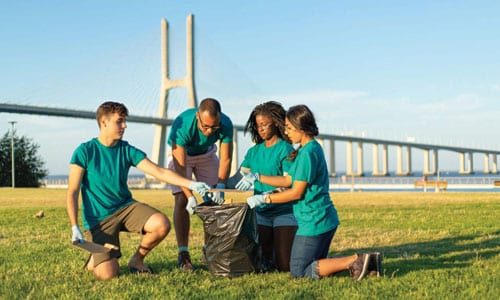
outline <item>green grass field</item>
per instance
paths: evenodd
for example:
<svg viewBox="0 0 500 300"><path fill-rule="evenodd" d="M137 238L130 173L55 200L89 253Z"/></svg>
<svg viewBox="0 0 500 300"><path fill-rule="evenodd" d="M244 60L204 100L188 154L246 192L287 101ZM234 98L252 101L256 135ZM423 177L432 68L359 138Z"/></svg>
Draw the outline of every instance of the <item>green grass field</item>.
<svg viewBox="0 0 500 300"><path fill-rule="evenodd" d="M203 242L203 230L199 218L192 216L191 247L193 262L198 269L192 273L184 273L176 269L176 247L174 230L145 260L156 271L156 275L131 275L125 265L138 244L138 235L122 234L121 277L108 282L98 282L82 268L86 254L70 245L71 232L65 210L65 191L45 189L0 189L0 299L30 298L107 299L146 299L150 298L191 299L234 298L291 299L375 298L497 299L500 294L499 272L500 268L500 193L337 193L332 196L339 212L341 223L330 249L330 256L345 255L360 251L382 251L384 255L385 277L353 282L346 273L316 281L305 279L293 279L285 273L251 274L231 279L212 276L201 262L201 249ZM153 205L172 217L173 198L168 191L135 190L134 198ZM38 210L45 211L45 217L40 219L33 217ZM236 202L245 200L234 195L227 195L226 199L232 198Z"/></svg>

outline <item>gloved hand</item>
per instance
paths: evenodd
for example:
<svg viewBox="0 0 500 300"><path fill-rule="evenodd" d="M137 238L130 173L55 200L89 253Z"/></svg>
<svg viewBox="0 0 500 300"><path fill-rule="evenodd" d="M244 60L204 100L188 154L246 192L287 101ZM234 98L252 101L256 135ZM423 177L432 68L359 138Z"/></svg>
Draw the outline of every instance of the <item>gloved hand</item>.
<svg viewBox="0 0 500 300"><path fill-rule="evenodd" d="M224 200L225 193L221 191L213 191L211 192L207 192L203 197L203 201L206 202L212 202L216 204L220 205L224 203L225 199ZM225 184L223 183L219 183L213 188L216 189L225 189Z"/></svg>
<svg viewBox="0 0 500 300"><path fill-rule="evenodd" d="M207 192L210 188L210 186L203 182L192 181L188 188L193 191L194 191L203 197Z"/></svg>
<svg viewBox="0 0 500 300"><path fill-rule="evenodd" d="M84 237L83 239L83 235L78 225L74 225L70 228L72 229L72 242L78 242L83 243Z"/></svg>
<svg viewBox="0 0 500 300"><path fill-rule="evenodd" d="M212 194L214 193L210 192L207 192L202 198L202 199L205 203L212 202Z"/></svg>
<svg viewBox="0 0 500 300"><path fill-rule="evenodd" d="M191 216L194 212L194 208L197 206L197 202L195 197L194 196L190 196L187 200L186 210Z"/></svg>
<svg viewBox="0 0 500 300"><path fill-rule="evenodd" d="M259 181L260 177L259 173L252 173L250 172L246 173L240 170L240 174L243 176L241 180L236 184L235 188L241 191L246 191L253 187L255 181Z"/></svg>
<svg viewBox="0 0 500 300"><path fill-rule="evenodd" d="M215 203L219 205L222 205L224 202L225 201L224 196L225 196L224 192L218 191L214 192L213 192L211 196L211 200ZM215 189L225 189L225 184L223 183L218 183L215 187Z"/></svg>
<svg viewBox="0 0 500 300"><path fill-rule="evenodd" d="M255 195L247 198L247 202L248 206L252 209L265 203L265 194L258 194L260 195Z"/></svg>

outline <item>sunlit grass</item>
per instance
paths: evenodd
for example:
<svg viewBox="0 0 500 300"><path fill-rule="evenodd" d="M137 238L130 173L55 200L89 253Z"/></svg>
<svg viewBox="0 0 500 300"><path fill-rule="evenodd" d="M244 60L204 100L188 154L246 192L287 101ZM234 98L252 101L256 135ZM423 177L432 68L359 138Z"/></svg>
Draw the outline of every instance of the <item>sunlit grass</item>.
<svg viewBox="0 0 500 300"><path fill-rule="evenodd" d="M201 254L203 231L200 220L192 216L191 249L193 261L198 270L190 275L175 269L177 251L174 231L148 256L147 263L157 272L156 276L139 276L130 274L126 268L127 258L133 253L139 241L138 235L122 234L121 278L107 282L98 282L81 267L86 257L83 252L70 246L70 231L65 209L65 191L48 189L6 189L0 189L0 298L68 298L72 299L95 298L168 298L185 299L236 298L288 299L335 298L443 298L496 299L500 291L499 279L500 223L499 218L500 194L494 193L332 193L342 223L329 250L332 256L379 250L385 253L385 278L370 278L361 282L353 282L344 274L316 281L303 279L294 281L287 273L251 274L232 279L213 277L202 263ZM133 190L134 197L160 209L172 220L173 198L168 190ZM229 194L226 198L243 203L244 197L238 194ZM33 216L42 209L46 216L40 219Z"/></svg>

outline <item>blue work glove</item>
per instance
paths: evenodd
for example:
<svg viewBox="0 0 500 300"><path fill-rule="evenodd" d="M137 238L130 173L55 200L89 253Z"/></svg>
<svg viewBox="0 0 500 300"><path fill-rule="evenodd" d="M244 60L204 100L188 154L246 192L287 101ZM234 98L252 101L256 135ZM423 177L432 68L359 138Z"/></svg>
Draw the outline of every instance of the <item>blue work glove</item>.
<svg viewBox="0 0 500 300"><path fill-rule="evenodd" d="M258 194L260 195L255 195L247 198L247 202L248 206L252 209L263 204L265 204L265 194Z"/></svg>
<svg viewBox="0 0 500 300"><path fill-rule="evenodd" d="M72 243L78 242L83 243L84 240L83 235L78 225L74 225L71 227L72 231Z"/></svg>
<svg viewBox="0 0 500 300"><path fill-rule="evenodd" d="M246 191L250 189L254 186L255 181L259 181L260 177L259 173L246 173L240 170L240 174L243 176L241 180L236 184L235 188L241 191Z"/></svg>
<svg viewBox="0 0 500 300"><path fill-rule="evenodd" d="M197 205L197 202L195 197L194 196L190 196L187 200L186 210L191 216L194 212L194 210Z"/></svg>
<svg viewBox="0 0 500 300"><path fill-rule="evenodd" d="M224 202L225 201L224 196L225 196L224 192L220 191L214 191L216 192L212 192L211 199L213 202L219 205L222 205ZM215 189L225 189L225 184L223 183L218 183L215 187Z"/></svg>
<svg viewBox="0 0 500 300"><path fill-rule="evenodd" d="M200 182L192 181L188 188L193 191L194 191L203 197L208 191L210 188L210 186L203 182Z"/></svg>

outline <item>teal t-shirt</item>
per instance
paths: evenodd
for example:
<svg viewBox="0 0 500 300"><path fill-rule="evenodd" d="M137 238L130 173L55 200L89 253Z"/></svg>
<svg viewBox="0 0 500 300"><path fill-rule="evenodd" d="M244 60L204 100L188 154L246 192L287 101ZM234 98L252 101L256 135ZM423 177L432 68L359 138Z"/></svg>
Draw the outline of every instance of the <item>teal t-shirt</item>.
<svg viewBox="0 0 500 300"><path fill-rule="evenodd" d="M325 157L322 149L320 145L316 140L312 140L299 149L297 156L290 167L288 172L291 177L293 182L298 181L304 181L308 183L303 197L298 201L294 202L293 209L298 225L297 235L308 236L312 236L321 234L331 230L339 225L339 221L337 213L329 194L329 177Z"/></svg>
<svg viewBox="0 0 500 300"><path fill-rule="evenodd" d="M213 144L220 140L223 143L230 143L233 139L233 125L230 119L225 114L221 113L220 120L220 128L210 136L205 136L197 126L197 120L196 116L197 108L191 108L181 113L174 121L172 125L168 141L169 145L175 144L184 147L189 156L193 156L203 154L207 152Z"/></svg>
<svg viewBox="0 0 500 300"><path fill-rule="evenodd" d="M264 142L255 145L249 149L241 165L242 167L249 168L252 172L270 176L281 176L288 170L290 163L287 159L288 155L293 151L292 145L280 138L275 144L269 147L266 147ZM292 203L288 203L284 204L265 204L257 208L258 212L266 216L272 216L293 213ZM261 194L265 192L274 190L275 187L258 182L255 182L254 189L254 194Z"/></svg>
<svg viewBox="0 0 500 300"><path fill-rule="evenodd" d="M81 184L83 224L88 230L117 211L133 202L132 196L127 185L128 173L131 166L135 166L143 160L146 156L144 152L130 145L125 141L120 141L115 145L111 147L107 147L100 143L96 137L86 143L82 143L73 153L70 163L75 164L85 169Z"/></svg>

